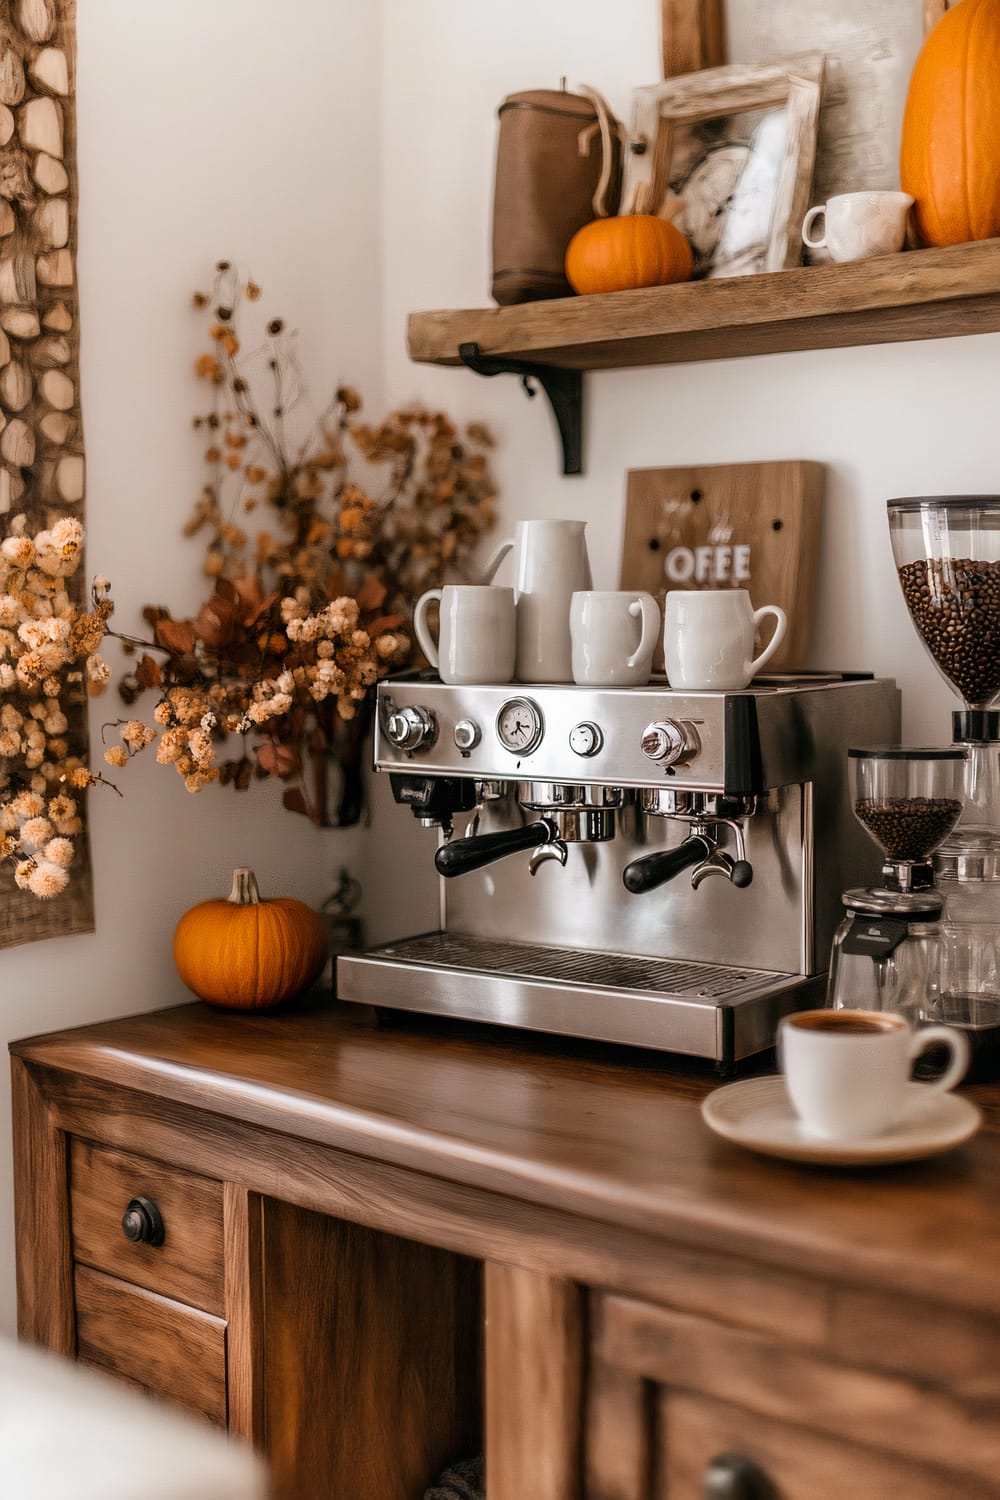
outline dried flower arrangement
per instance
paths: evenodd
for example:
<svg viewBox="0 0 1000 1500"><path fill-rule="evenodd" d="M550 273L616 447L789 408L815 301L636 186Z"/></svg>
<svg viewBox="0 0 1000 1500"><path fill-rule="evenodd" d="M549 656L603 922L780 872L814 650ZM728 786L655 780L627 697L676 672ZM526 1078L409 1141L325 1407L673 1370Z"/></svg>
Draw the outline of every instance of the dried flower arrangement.
<svg viewBox="0 0 1000 1500"><path fill-rule="evenodd" d="M155 741L157 761L175 766L192 793L215 781L245 790L254 778L276 776L287 783L283 805L323 826L351 824L361 816L361 754L376 680L414 659L407 623L418 594L447 577L468 578L472 549L494 521L495 490L487 459L490 434L474 423L462 435L445 415L415 407L394 412L378 425L364 422L357 392L342 386L307 438L294 447L287 418L304 394L290 338L280 317L268 320L260 345L244 355L239 326L243 303L259 301L261 289L224 260L217 265L212 295L196 294L193 305L209 319L209 347L195 364L212 400L193 425L206 439L207 477L184 533L208 537L202 569L213 589L193 619L176 619L160 604L143 610L151 640L111 630L109 584L97 579L89 609L74 603L66 582L79 565L84 533L78 521L64 519L32 538L20 516L0 550L0 859L13 862L16 883L44 898L65 889L80 814L71 792L103 780L66 740L59 694L98 692L112 673L97 652L103 635L113 636L134 659L118 688L129 707L148 691L157 692L151 725L134 716L105 726L105 762L118 768ZM341 773L334 800L327 785L331 765ZM256 511L264 525L251 535L248 520Z"/></svg>
<svg viewBox="0 0 1000 1500"><path fill-rule="evenodd" d="M206 438L207 477L185 533L208 535L203 568L214 588L193 619L174 619L162 605L144 609L153 642L123 641L143 654L119 686L127 704L149 688L157 690L158 760L175 766L192 792L215 780L244 790L257 775L288 780L283 804L322 825L355 823L361 812L361 746L367 729L373 683L414 656L407 625L418 594L447 576L468 577L472 549L493 523L495 491L486 456L491 437L478 423L461 434L445 415L415 407L394 412L376 426L362 420L360 396L345 385L297 449L288 436L288 416L302 397L302 383L283 320L271 317L258 347L244 356L239 325L245 302L259 301L261 288L221 260L211 294L196 293L194 307L208 316L209 347L197 360L196 371L211 392L211 405L193 424ZM119 727L122 742L105 752L111 765L121 765L156 738L156 731L131 719ZM330 765L340 768L340 786L332 816L327 781ZM244 737L237 753L219 761L216 752L232 733ZM255 512L264 517L264 527L251 536L246 519ZM382 475L382 493L371 493L371 476Z"/></svg>
<svg viewBox="0 0 1000 1500"><path fill-rule="evenodd" d="M87 687L98 692L111 674L98 651L112 608L106 579L96 579L89 611L75 600L73 580L81 561L84 534L80 521L66 516L31 537L26 514L16 515L0 547L0 859L11 864L17 887L48 900L65 890L74 853L74 838L82 829L77 795L102 778L87 769L80 744L73 745L68 710L81 704Z"/></svg>

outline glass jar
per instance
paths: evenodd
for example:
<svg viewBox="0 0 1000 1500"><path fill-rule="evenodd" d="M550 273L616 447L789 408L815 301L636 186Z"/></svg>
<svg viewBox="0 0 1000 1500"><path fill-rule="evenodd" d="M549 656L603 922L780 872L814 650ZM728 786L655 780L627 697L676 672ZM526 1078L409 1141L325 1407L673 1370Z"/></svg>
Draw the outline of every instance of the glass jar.
<svg viewBox="0 0 1000 1500"><path fill-rule="evenodd" d="M951 832L963 811L966 751L963 747L905 747L896 745L849 749L853 812L884 853L883 880L886 889L901 892L918 890L933 884L933 870L930 862L933 852Z"/></svg>
<svg viewBox="0 0 1000 1500"><path fill-rule="evenodd" d="M970 708L985 709L1000 695L1000 495L915 497L888 501L890 537L900 585L916 631L940 673Z"/></svg>
<svg viewBox="0 0 1000 1500"><path fill-rule="evenodd" d="M845 915L833 939L827 996L828 1007L898 1012L916 1026L938 987L942 964L940 919L942 904L939 894L932 889L918 894L881 890L859 890L844 893Z"/></svg>
<svg viewBox="0 0 1000 1500"><path fill-rule="evenodd" d="M995 851L977 851L940 850L936 862L938 889L945 902L941 933L940 970L921 1015L923 1019L949 1024L981 1035L991 1029L1000 1039L1000 859Z"/></svg>

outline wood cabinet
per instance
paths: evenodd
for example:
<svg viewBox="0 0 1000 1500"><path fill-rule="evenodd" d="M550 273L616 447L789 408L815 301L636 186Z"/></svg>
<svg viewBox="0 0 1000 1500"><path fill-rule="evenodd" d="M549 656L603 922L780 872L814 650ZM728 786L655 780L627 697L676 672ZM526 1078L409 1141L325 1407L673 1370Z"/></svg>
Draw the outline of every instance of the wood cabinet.
<svg viewBox="0 0 1000 1500"><path fill-rule="evenodd" d="M707 1134L696 1105L715 1080L697 1066L476 1031L400 1025L387 1029L331 1007L244 1019L193 1006L15 1044L13 1051L19 1316L22 1333L198 1411L269 1453L278 1500L332 1500L357 1495L413 1500L447 1463L485 1448L489 1500L822 1500L849 1494L864 1500L1000 1500L1000 1226L993 1208L1000 1179L996 1090L978 1088L988 1128L963 1150L936 1161L870 1172L814 1171L755 1159ZM135 1200L152 1206L163 1230L159 1244L125 1237L121 1220Z"/></svg>

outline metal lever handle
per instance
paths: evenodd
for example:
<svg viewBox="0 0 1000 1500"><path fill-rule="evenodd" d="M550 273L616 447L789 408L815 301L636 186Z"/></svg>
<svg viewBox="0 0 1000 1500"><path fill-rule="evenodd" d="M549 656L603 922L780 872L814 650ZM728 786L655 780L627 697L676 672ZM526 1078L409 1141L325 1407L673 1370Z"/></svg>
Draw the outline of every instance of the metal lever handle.
<svg viewBox="0 0 1000 1500"><path fill-rule="evenodd" d="M434 856L435 867L441 876L450 878L477 870L511 854L535 848L552 842L557 836L555 826L548 819L541 819L524 827L459 839L440 846Z"/></svg>
<svg viewBox="0 0 1000 1500"><path fill-rule="evenodd" d="M654 889L672 879L685 869L702 863L712 855L716 845L703 835L692 835L676 848L643 857L626 866L622 877L625 888L632 894L640 894Z"/></svg>
<svg viewBox="0 0 1000 1500"><path fill-rule="evenodd" d="M764 1472L754 1463L739 1453L727 1452L715 1456L710 1462L705 1474L703 1489L704 1500L777 1500L775 1488Z"/></svg>

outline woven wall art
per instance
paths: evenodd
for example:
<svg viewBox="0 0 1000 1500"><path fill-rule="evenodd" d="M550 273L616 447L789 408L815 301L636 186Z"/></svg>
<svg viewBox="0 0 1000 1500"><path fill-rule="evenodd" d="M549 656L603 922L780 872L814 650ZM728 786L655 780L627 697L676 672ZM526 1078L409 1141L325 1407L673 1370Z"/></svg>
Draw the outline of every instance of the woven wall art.
<svg viewBox="0 0 1000 1500"><path fill-rule="evenodd" d="M0 0L0 538L9 532L13 518L25 512L32 535L67 515L82 520L85 482L79 383L79 330L75 267L77 196L75 100L75 0ZM76 851L69 888L49 902L16 888L6 869L0 877L0 947L93 929L93 892L86 833L76 837ZM60 699L69 724L66 735L72 753L87 757L86 698L81 684ZM85 588L85 568L71 582Z"/></svg>

